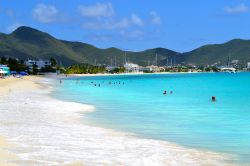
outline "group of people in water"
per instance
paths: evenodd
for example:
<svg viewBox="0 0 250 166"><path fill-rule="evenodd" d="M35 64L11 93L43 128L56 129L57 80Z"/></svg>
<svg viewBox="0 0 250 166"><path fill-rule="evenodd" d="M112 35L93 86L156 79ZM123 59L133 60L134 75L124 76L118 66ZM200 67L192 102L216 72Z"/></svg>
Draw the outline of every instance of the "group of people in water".
<svg viewBox="0 0 250 166"><path fill-rule="evenodd" d="M120 85L124 85L125 83L126 82L116 81L117 82L108 81L109 86L110 85L115 84ZM94 86L96 86L101 87L101 83L97 83L93 81L89 82ZM61 85L63 83L62 79L60 79L59 82ZM80 83L79 82L79 80L76 80L76 84ZM102 84L106 83L104 82L106 81L102 81Z"/></svg>
<svg viewBox="0 0 250 166"><path fill-rule="evenodd" d="M114 82L108 81L108 85L116 84L120 85L124 85L126 83L119 81ZM95 86L101 87L101 83L96 83L92 81L91 84L93 84ZM102 81L102 84L106 83L104 82L106 81Z"/></svg>
<svg viewBox="0 0 250 166"><path fill-rule="evenodd" d="M211 100L213 101L211 102L216 102L216 96L212 96ZM167 95L167 91L165 90L164 89L163 95ZM173 91L168 92L171 94L173 94Z"/></svg>
<svg viewBox="0 0 250 166"><path fill-rule="evenodd" d="M126 83L120 81L112 82L113 81L108 81L108 84L110 85L114 84L123 85ZM101 83L96 83L92 81L91 80L91 84L95 86L101 87ZM214 96L213 95L211 99L213 103L214 102L216 101L216 97ZM164 90L163 93L163 95L167 95L168 94L167 90ZM173 91L171 90L170 89L169 94L173 94ZM80 83L79 82L79 80L76 80L76 84ZM60 79L60 84L62 84L62 79ZM106 82L102 81L103 84Z"/></svg>
<svg viewBox="0 0 250 166"><path fill-rule="evenodd" d="M165 90L164 89L163 95L167 95L167 91ZM173 91L170 91L169 94L173 94Z"/></svg>

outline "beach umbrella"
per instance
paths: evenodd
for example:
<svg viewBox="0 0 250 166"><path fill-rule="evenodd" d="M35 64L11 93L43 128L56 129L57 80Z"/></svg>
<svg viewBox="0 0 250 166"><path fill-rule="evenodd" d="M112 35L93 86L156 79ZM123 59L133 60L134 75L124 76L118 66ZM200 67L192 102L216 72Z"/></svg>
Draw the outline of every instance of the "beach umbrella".
<svg viewBox="0 0 250 166"><path fill-rule="evenodd" d="M27 76L29 74L26 72L22 71L18 73L23 76Z"/></svg>

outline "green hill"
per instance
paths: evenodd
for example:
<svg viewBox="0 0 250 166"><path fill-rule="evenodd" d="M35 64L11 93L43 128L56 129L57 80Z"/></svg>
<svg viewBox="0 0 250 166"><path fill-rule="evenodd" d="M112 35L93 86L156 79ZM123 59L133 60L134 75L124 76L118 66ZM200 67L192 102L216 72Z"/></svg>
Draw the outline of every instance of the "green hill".
<svg viewBox="0 0 250 166"><path fill-rule="evenodd" d="M4 56L26 60L27 59L48 59L52 57L59 61L64 65L69 65L78 63L101 64L106 64L108 65L113 64L122 65L125 59L130 62L137 63L140 65L155 64L155 56L156 52L158 56L158 64L163 63L166 58L178 54L177 52L162 48L158 48L147 50L140 52L134 52L126 51L126 58L124 55L125 51L116 48L112 48L102 49L96 47L85 43L78 42L74 42L59 40L48 34L32 28L24 26L20 27L10 34L6 34L0 33L0 57Z"/></svg>
<svg viewBox="0 0 250 166"><path fill-rule="evenodd" d="M185 53L184 53L177 57L179 63L183 62L187 64L189 63L194 64L208 64L219 63L223 64L227 63L229 57L231 61L232 60L239 60L241 64L245 64L250 61L250 40L235 39L230 41L223 44L220 44L206 45L192 51Z"/></svg>
<svg viewBox="0 0 250 166"><path fill-rule="evenodd" d="M156 53L157 55L157 63L161 65L167 64L171 59L177 63L193 64L200 65L217 63L224 64L227 62L229 56L231 60L237 59L242 63L250 62L250 40L235 39L223 44L218 44L206 45L189 52L183 53L181 54L171 50L163 48L157 48L145 50L146 51L136 52L126 51L126 57L125 55L125 51L113 47L105 49L101 49L89 44L78 42L72 42L57 39L47 33L28 27L23 26L18 28L10 34L6 34L0 33L0 56L11 57L25 60L28 59L49 59L52 57L67 66L73 64L79 63L100 64L113 65L115 64L120 65L124 64L125 59L130 62L136 63L140 65L156 64Z"/></svg>

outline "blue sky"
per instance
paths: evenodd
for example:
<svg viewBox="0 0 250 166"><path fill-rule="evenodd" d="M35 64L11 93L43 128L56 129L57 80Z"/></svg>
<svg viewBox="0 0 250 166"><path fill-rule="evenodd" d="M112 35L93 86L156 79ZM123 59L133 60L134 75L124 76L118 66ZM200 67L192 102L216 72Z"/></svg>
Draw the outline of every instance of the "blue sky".
<svg viewBox="0 0 250 166"><path fill-rule="evenodd" d="M205 44L218 43L222 43L235 38L250 39L250 0L187 0L175 0L171 1L165 0L70 0L27 0L23 1L17 0L0 0L0 32L10 33L19 26L23 25L33 27L49 33L59 39L89 43L101 48L116 47L127 50L139 51L150 48L163 47L181 52L189 51Z"/></svg>

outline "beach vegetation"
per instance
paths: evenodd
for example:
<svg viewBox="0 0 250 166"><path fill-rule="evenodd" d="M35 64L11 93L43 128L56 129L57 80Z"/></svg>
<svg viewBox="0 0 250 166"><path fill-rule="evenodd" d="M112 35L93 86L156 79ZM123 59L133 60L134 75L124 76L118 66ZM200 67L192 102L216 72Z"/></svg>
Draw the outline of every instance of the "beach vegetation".
<svg viewBox="0 0 250 166"><path fill-rule="evenodd" d="M57 62L56 59L55 59L51 57L50 59L51 67L56 67L57 66Z"/></svg>
<svg viewBox="0 0 250 166"><path fill-rule="evenodd" d="M113 70L109 72L111 73L124 73L126 69L123 67L118 67Z"/></svg>
<svg viewBox="0 0 250 166"><path fill-rule="evenodd" d="M73 65L67 68L66 69L65 74L90 74L105 73L105 67L103 66L95 66L88 64L76 64L78 65Z"/></svg>
<svg viewBox="0 0 250 166"><path fill-rule="evenodd" d="M32 68L31 74L36 75L37 75L39 70L38 71L38 66L34 64Z"/></svg>
<svg viewBox="0 0 250 166"><path fill-rule="evenodd" d="M14 58L11 58L1 57L0 64L2 64L7 65L10 69L11 71L15 71L19 72L22 71L26 71L28 69L26 65L25 66L24 61L21 61L20 59L20 61Z"/></svg>

